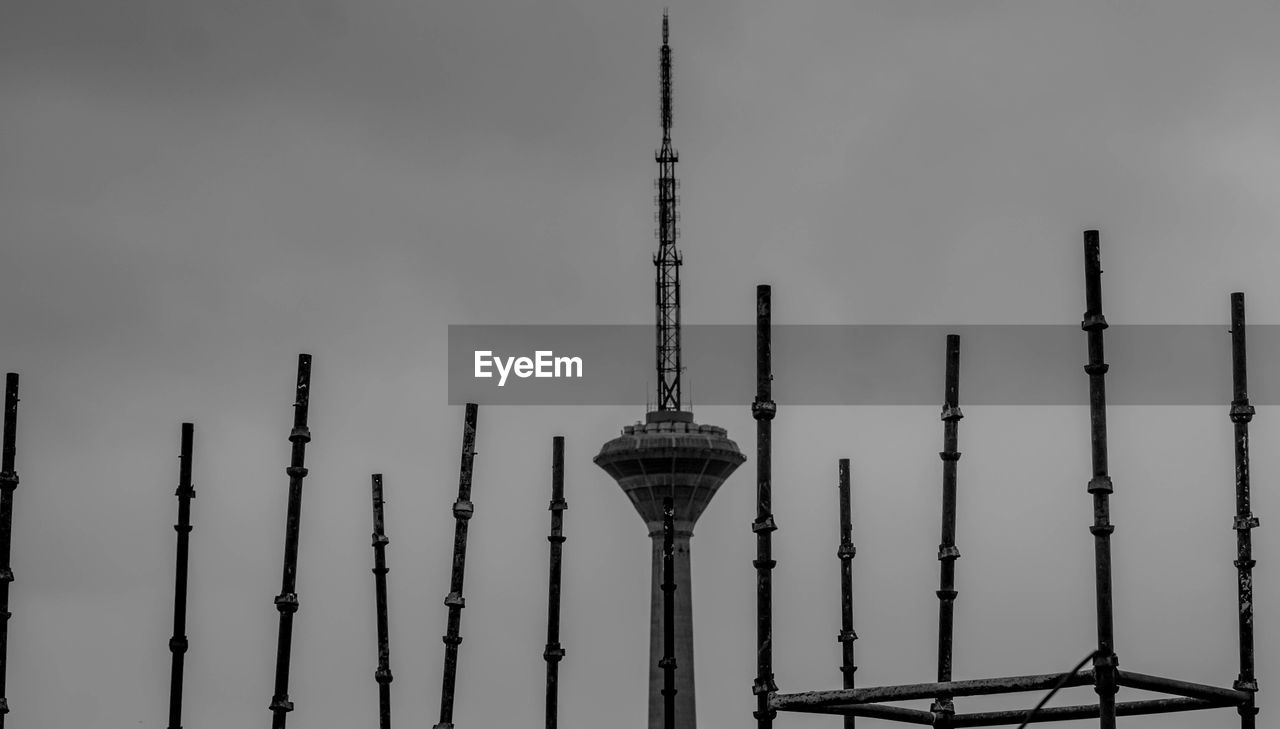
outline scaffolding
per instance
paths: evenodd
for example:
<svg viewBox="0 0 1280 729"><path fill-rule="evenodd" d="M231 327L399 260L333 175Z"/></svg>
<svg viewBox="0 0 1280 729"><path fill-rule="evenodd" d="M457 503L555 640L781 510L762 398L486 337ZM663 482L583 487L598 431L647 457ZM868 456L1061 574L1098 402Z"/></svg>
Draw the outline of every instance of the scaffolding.
<svg viewBox="0 0 1280 729"><path fill-rule="evenodd" d="M1151 715L1235 706L1243 729L1254 729L1257 715L1254 664L1251 530L1260 525L1250 505L1248 426L1256 410L1248 401L1244 294L1231 294L1231 320L1233 395L1228 413L1234 428L1236 511L1233 527L1237 535L1239 674L1230 689L1119 669L1114 644L1109 499L1114 489L1108 472L1103 331L1108 327L1102 311L1098 230L1084 232L1086 311L1081 325L1087 336L1092 473L1087 489L1093 499L1093 522L1097 642L1089 656L1070 672L954 681L951 676L955 561L959 556L955 536L958 423L963 416L958 405L959 336L948 335L944 402L941 418L944 423L942 539L938 555L940 567L937 682L860 688L853 687L851 594L846 586L842 598L845 626L839 639L845 644L844 687L838 690L779 693L773 678L771 533L777 528L772 515L771 460L771 421L777 410L771 398L770 328L771 288L763 284L757 290L757 395L752 408L758 423L758 454L757 518L752 527L759 541L754 565L758 572L756 714L758 729L770 729L779 711L845 716L847 728L859 716L941 728L994 726L1098 718L1101 729L1114 729L1117 716ZM1048 691L1039 704L1027 710L956 713L954 699L958 697ZM1098 703L1044 708L1044 704L1059 688L1090 685L1098 695ZM841 558L847 585L853 551L847 521L842 523ZM1163 698L1116 702L1120 686L1165 694ZM848 510L848 461L840 462L843 520ZM934 699L929 711L894 706L891 701Z"/></svg>

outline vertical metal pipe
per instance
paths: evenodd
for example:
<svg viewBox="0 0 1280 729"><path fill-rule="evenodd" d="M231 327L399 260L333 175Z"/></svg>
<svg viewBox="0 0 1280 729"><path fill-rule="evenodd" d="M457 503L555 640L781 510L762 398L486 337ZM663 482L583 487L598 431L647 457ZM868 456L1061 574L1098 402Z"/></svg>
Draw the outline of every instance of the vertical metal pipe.
<svg viewBox="0 0 1280 729"><path fill-rule="evenodd" d="M564 495L564 436L554 436L553 441L552 482L552 497L548 508L552 512L550 533L548 537L550 554L550 564L548 598L548 617L547 640L543 656L546 663L546 684L545 729L556 729L558 720L558 665L566 654L559 641L560 625L560 606L563 544L566 540L563 531L563 512L568 508Z"/></svg>
<svg viewBox="0 0 1280 729"><path fill-rule="evenodd" d="M959 360L960 340L959 335L949 334L946 341L946 362L944 396L941 419L944 423L944 448L939 454L943 463L943 487L941 537L938 553L940 564L940 587L936 594L939 600L939 617L937 682L949 682L952 678L954 602L957 595L955 587L955 562L961 555L955 544L956 528L956 482L958 461L961 455L958 449L958 424L963 415L958 405ZM948 694L937 697L930 710L937 715L935 726L949 729L955 710L952 696Z"/></svg>
<svg viewBox="0 0 1280 729"><path fill-rule="evenodd" d="M1105 378L1108 366L1104 361L1103 331L1108 326L1102 312L1101 294L1099 236L1098 230L1084 231L1084 241L1087 307L1081 326L1087 334L1089 363L1084 368L1089 378L1091 426L1092 476L1087 490L1093 496L1094 523L1090 530L1094 537L1097 628L1097 653L1093 660L1095 690L1099 697L1099 726L1103 729L1114 729L1116 722L1115 706L1117 658L1114 648L1111 554L1110 535L1115 529L1110 522L1109 497L1113 490L1113 484L1108 474Z"/></svg>
<svg viewBox="0 0 1280 729"><path fill-rule="evenodd" d="M772 569L777 565L771 556L771 534L777 527L772 513L771 454L771 422L776 414L776 404L771 398L771 286L762 284L757 286L757 326L756 330L757 352L757 393L752 405L753 416L757 423L757 514L751 528L757 536L757 558L752 562L757 571L757 674L753 687L757 700L757 709L752 715L757 719L757 729L771 729L777 711L769 706L770 695L777 691L772 664Z"/></svg>
<svg viewBox="0 0 1280 729"><path fill-rule="evenodd" d="M663 582L662 586L663 598L663 633L664 655L660 662L664 675L664 686L662 693L664 700L664 729L675 729L675 702L677 691L675 684L675 672L677 668L675 653L675 591L677 587L674 580L674 503L672 497L665 497L663 501Z"/></svg>
<svg viewBox="0 0 1280 729"><path fill-rule="evenodd" d="M854 629L853 595L852 588L852 561L856 554L856 549L852 540L851 509L850 460L842 457L839 461L840 534L841 538L837 553L841 566L842 625L838 640L842 645L843 664L841 670L843 677L842 688L847 689L855 688L854 642L858 637ZM856 718L850 714L843 717L844 729L854 729Z"/></svg>
<svg viewBox="0 0 1280 729"><path fill-rule="evenodd" d="M307 423L312 357L305 353L299 355L298 360L294 423L288 439L292 444L290 465L286 470L289 480L289 489L285 549L281 593L274 599L280 618L274 695L270 707L273 714L272 729L284 729L288 714L294 707L288 696L288 691L293 619L299 605L296 589L296 575L301 502L303 481L308 471L304 466L306 445L311 438Z"/></svg>
<svg viewBox="0 0 1280 729"><path fill-rule="evenodd" d="M177 546L173 633L169 645L172 655L169 718L169 729L181 729L181 717L184 671L184 657L189 645L185 632L188 574L189 535L192 529L190 521L190 500L196 496L192 482L193 423L183 423L181 427L180 458L180 476L176 494L179 500L178 523L174 526L177 533Z"/></svg>
<svg viewBox="0 0 1280 729"><path fill-rule="evenodd" d="M2 455L0 455L0 619L0 700L0 729L4 727L6 715L9 711L6 694L8 622L11 617L9 610L9 589L14 577L11 565L11 555L13 496L19 480L15 467L16 416L17 412L19 374L7 373L6 381Z"/></svg>
<svg viewBox="0 0 1280 729"><path fill-rule="evenodd" d="M389 569L386 564L385 548L389 541L384 528L384 506L382 474L373 474L371 478L374 530L372 536L372 544L374 551L375 565L372 571L375 576L375 589L378 650L378 665L375 671L375 680L378 685L380 706L379 715L380 729L390 729L390 684L393 679L389 663L389 641L387 585L386 579Z"/></svg>
<svg viewBox="0 0 1280 729"><path fill-rule="evenodd" d="M1248 399L1244 293L1231 293L1233 397L1230 410L1230 418L1234 425L1234 440L1236 513L1233 526L1237 535L1237 558L1234 563L1238 571L1238 620L1240 672L1234 683L1234 689L1250 692L1250 700L1238 708L1242 729L1254 729L1258 710L1253 696L1259 688L1254 673L1253 580L1252 571L1255 564L1252 554L1251 530L1259 526L1259 520L1251 512L1249 464L1249 424L1255 412Z"/></svg>
<svg viewBox="0 0 1280 729"><path fill-rule="evenodd" d="M453 506L455 521L455 532L450 593L443 600L449 611L446 635L442 638L446 646L441 700L440 721L435 725L435 729L453 729L453 709L456 681L458 647L461 642L460 629L461 610L466 606L462 593L463 589L468 523L474 512L474 505L470 500L475 444L478 404L467 403L465 413L458 496Z"/></svg>

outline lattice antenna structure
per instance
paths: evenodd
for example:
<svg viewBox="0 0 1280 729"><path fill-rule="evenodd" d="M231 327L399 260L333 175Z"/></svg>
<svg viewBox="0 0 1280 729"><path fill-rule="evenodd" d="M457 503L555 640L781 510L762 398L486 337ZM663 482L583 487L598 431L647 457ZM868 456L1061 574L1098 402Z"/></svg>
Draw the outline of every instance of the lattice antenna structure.
<svg viewBox="0 0 1280 729"><path fill-rule="evenodd" d="M948 336L944 408L943 493L939 633L937 682L854 688L848 675L843 689L780 694L773 677L771 532L776 528L772 519L771 434L767 427L774 411L770 399L769 303L767 286L757 304L757 350L758 393L753 409L759 422L757 519L752 526L759 539L755 566L758 571L756 716L758 729L770 729L778 711L865 717L940 728L996 726L1097 718L1099 729L1115 729L1117 717L1160 714L1218 708L1236 708L1242 729L1256 729L1258 679L1254 673L1253 555L1251 533L1260 523L1251 510L1247 429L1256 409L1248 402L1243 293L1231 295L1233 397L1229 413L1235 437L1236 554L1240 673L1230 688L1120 670L1115 648L1109 497L1115 489L1108 472L1108 455L1103 334L1108 325L1103 314L1098 230L1084 232L1087 307L1081 324L1087 338L1091 425L1091 476L1086 489L1093 502L1094 523L1089 528L1094 540L1097 641L1084 661L1068 672L965 680L952 679L953 604L956 596L954 562L960 555L955 545L957 428L961 415L958 402L959 337ZM957 712L955 698L1031 691L1049 693L1030 710ZM1091 686L1097 695L1096 703L1044 707L1058 689ZM1120 687L1160 693L1160 698L1117 701ZM929 711L893 706L891 701L934 699ZM847 461L840 462L842 492L847 486ZM842 551L847 541L847 524L842 524ZM851 633L846 596L846 629ZM846 668L852 668L851 655L846 654ZM842 511L847 509L847 498L842 493Z"/></svg>
<svg viewBox="0 0 1280 729"><path fill-rule="evenodd" d="M675 176L675 166L679 158L671 143L672 109L672 69L668 14L663 14L663 41L660 54L661 118L663 133L661 148L654 154L660 173L655 182L657 210L655 214L659 247L653 258L656 271L656 331L657 411L681 411L681 333L679 273L682 257L676 247L679 230L678 198L676 194L679 184Z"/></svg>

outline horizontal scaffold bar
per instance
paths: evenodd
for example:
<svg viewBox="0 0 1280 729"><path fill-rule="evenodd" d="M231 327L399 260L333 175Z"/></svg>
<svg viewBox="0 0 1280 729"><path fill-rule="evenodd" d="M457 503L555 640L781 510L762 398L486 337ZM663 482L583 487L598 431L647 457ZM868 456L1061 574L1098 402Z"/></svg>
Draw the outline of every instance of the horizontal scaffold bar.
<svg viewBox="0 0 1280 729"><path fill-rule="evenodd" d="M790 707L786 710L802 713L833 715L856 716L929 726L935 725L935 716L933 712L872 703L874 704L813 705ZM1149 715L1229 707L1239 702L1224 699L1167 698L1152 700L1121 702L1116 704L1117 716ZM951 718L951 727L978 727L1020 724L1027 719L1028 710L1006 710L1000 711L957 714ZM1062 721L1097 718L1099 713L1098 704L1042 708L1031 718L1030 723Z"/></svg>
<svg viewBox="0 0 1280 729"><path fill-rule="evenodd" d="M1133 716L1169 713L1226 707L1234 704L1228 702L1186 698L1168 698L1153 700L1119 702L1115 704L1116 716ZM1027 719L1027 711L998 711L954 715L951 725L955 727L976 727L1020 724ZM1031 719L1029 723L1077 720L1099 717L1099 708L1097 704L1043 708Z"/></svg>
<svg viewBox="0 0 1280 729"><path fill-rule="evenodd" d="M1242 703L1249 700L1251 696L1249 692L1195 683L1126 671L1118 671L1118 685L1137 689L1162 692L1192 698L1227 702L1233 705Z"/></svg>
<svg viewBox="0 0 1280 729"><path fill-rule="evenodd" d="M1063 674L1041 674L1034 675L886 686L846 690L833 690L774 695L770 703L773 708L786 711L806 712L810 707L822 707L929 698L944 694L955 696L983 695L1048 690L1058 684ZM1067 687L1093 684L1093 670L1083 670L1069 677L1063 685Z"/></svg>
<svg viewBox="0 0 1280 729"><path fill-rule="evenodd" d="M880 704L860 704L856 705L830 706L817 706L791 710L801 713L866 717L911 724L930 726L934 725L935 717L934 712Z"/></svg>

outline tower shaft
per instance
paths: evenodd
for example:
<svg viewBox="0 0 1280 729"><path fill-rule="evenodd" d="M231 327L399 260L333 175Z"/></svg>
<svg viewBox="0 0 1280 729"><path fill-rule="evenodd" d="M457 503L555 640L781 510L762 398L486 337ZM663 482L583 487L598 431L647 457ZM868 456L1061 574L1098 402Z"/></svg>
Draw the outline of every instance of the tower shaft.
<svg viewBox="0 0 1280 729"><path fill-rule="evenodd" d="M676 247L679 232L675 169L678 156L671 144L672 95L671 49L668 43L668 17L663 15L663 44L661 48L661 113L663 133L662 145L654 156L660 171L655 183L657 190L656 234L659 242L659 248L653 259L656 270L656 328L657 411L681 410L680 378L681 374L680 313L680 293L679 274L682 258Z"/></svg>

